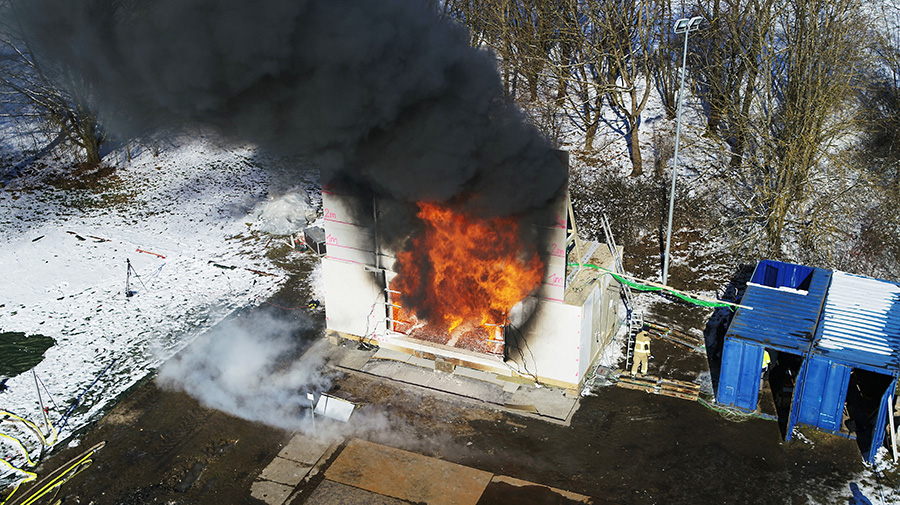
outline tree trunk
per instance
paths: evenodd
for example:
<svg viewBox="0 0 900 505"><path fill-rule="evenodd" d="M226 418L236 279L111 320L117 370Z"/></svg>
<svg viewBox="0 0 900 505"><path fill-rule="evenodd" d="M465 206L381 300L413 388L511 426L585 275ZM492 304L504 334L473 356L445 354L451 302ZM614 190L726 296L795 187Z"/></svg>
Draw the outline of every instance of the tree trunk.
<svg viewBox="0 0 900 505"><path fill-rule="evenodd" d="M586 130L585 137L584 149L588 151L592 150L598 124L598 120L596 118L589 122Z"/></svg>
<svg viewBox="0 0 900 505"><path fill-rule="evenodd" d="M630 176L635 177L642 175L642 157L640 147L639 127L636 124L628 135L629 139L629 154L633 169Z"/></svg>
<svg viewBox="0 0 900 505"><path fill-rule="evenodd" d="M729 163L730 170L739 170L743 162L743 158L745 149L745 141L743 132L738 132L732 146L731 155Z"/></svg>
<svg viewBox="0 0 900 505"><path fill-rule="evenodd" d="M600 114L600 110L602 99L601 97L596 97L596 107L593 107L590 100L586 100L583 106L585 122L587 126L585 136L585 141L584 148L589 151L593 149L593 144L599 124Z"/></svg>

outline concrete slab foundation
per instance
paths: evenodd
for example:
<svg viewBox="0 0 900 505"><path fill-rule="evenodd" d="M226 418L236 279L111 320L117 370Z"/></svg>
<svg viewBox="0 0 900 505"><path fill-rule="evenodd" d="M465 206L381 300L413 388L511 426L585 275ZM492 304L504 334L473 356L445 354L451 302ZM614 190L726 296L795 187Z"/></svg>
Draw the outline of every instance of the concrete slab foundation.
<svg viewBox="0 0 900 505"><path fill-rule="evenodd" d="M315 475L317 466L327 460L342 440L330 441L315 439L299 433L292 438L272 461L264 468L251 487L251 496L263 501L269 505L282 505L288 500L296 486L309 476Z"/></svg>
<svg viewBox="0 0 900 505"><path fill-rule="evenodd" d="M351 368L357 368L361 367L373 357L377 353L373 350L361 350L356 348L356 342L352 342L353 345L342 345L341 339L330 337L332 345L332 350L329 356L329 361L334 364Z"/></svg>
<svg viewBox="0 0 900 505"><path fill-rule="evenodd" d="M311 466L315 464L331 444L328 442L312 438L301 434L296 434L289 442L279 453L278 457L294 461L303 464Z"/></svg>
<svg viewBox="0 0 900 505"><path fill-rule="evenodd" d="M497 385L463 377L437 372L431 369L427 369L391 360L373 360L366 364L361 370L367 373L396 381L407 383L456 395L500 405L506 402L506 394Z"/></svg>
<svg viewBox="0 0 900 505"><path fill-rule="evenodd" d="M281 505L288 498L294 487L263 480L254 482L251 487L251 496L264 502L269 505Z"/></svg>
<svg viewBox="0 0 900 505"><path fill-rule="evenodd" d="M333 505L337 504L346 505L408 505L408 503L400 500L355 487L328 480L325 480L318 486L304 503L304 505Z"/></svg>
<svg viewBox="0 0 900 505"><path fill-rule="evenodd" d="M276 456L272 462L261 472L260 477L261 479L287 485L293 487L300 483L310 470L311 466L300 464L294 461L282 458Z"/></svg>
<svg viewBox="0 0 900 505"><path fill-rule="evenodd" d="M564 389L550 388L521 387L512 394L508 403L519 405L534 405L536 412L541 415L557 419L568 419L578 401L578 398L571 398L566 395Z"/></svg>
<svg viewBox="0 0 900 505"><path fill-rule="evenodd" d="M412 385L461 397L465 399L489 403L514 412L539 416L551 421L567 423L577 407L581 397L566 389L536 385L532 379L515 376L500 375L492 372L454 365L450 369L448 361L440 359L433 360L385 348L377 348L368 360L342 360L331 364L348 371L356 371L394 381ZM349 366L362 362L361 366ZM439 368L435 363L441 363Z"/></svg>

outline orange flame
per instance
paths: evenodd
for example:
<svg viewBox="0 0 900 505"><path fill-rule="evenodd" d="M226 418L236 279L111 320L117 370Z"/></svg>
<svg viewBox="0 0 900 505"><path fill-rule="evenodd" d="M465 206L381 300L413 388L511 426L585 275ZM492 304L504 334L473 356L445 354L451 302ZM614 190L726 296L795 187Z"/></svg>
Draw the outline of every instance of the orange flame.
<svg viewBox="0 0 900 505"><path fill-rule="evenodd" d="M399 291L405 307L394 314L395 329L417 337L484 352L502 353L502 332L500 327L505 324L509 310L540 284L544 267L533 244L522 244L517 221L511 218L476 218L459 213L450 208L420 201L418 217L425 223L424 233L412 239L410 248L398 254L395 269L398 274L391 284L393 290Z"/></svg>

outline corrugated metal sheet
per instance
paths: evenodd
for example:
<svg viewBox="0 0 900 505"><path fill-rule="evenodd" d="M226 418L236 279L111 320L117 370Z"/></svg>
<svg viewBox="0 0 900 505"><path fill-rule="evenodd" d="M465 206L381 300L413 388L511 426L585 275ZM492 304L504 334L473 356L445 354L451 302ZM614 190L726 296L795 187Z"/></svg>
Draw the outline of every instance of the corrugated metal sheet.
<svg viewBox="0 0 900 505"><path fill-rule="evenodd" d="M726 338L739 339L757 343L762 346L805 356L812 342L825 296L831 277L830 271L768 260L759 262L752 278L755 282L749 283L740 304L753 309L738 308L729 327ZM806 291L796 287L807 287Z"/></svg>
<svg viewBox="0 0 900 505"><path fill-rule="evenodd" d="M722 358L722 364L717 393L717 402L723 405L732 406L751 411L757 408L758 397L762 368L763 354L764 350L761 346L752 344L739 339L726 338L723 345Z"/></svg>
<svg viewBox="0 0 900 505"><path fill-rule="evenodd" d="M820 324L816 332L813 353L851 366L893 376L900 367L900 286L892 282L836 271L832 275L831 286L827 294Z"/></svg>
<svg viewBox="0 0 900 505"><path fill-rule="evenodd" d="M795 390L795 394L802 395L798 404L797 422L837 433L841 429L842 416L851 371L850 367L813 355L804 364L805 369L801 371L802 387Z"/></svg>
<svg viewBox="0 0 900 505"><path fill-rule="evenodd" d="M895 376L886 389L882 396L877 415L874 425L871 444L868 450L864 455L866 461L870 463L874 462L878 450L883 444L886 431L885 427L889 424L887 416L893 415L893 408L891 404L893 398L893 394L897 386L897 377Z"/></svg>

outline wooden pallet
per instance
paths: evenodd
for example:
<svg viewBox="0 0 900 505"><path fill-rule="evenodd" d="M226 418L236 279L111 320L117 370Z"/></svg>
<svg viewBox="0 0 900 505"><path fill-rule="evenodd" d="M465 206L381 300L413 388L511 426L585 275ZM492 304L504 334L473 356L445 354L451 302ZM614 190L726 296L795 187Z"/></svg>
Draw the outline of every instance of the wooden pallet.
<svg viewBox="0 0 900 505"><path fill-rule="evenodd" d="M694 401L698 399L700 388L698 384L672 379L666 379L648 375L639 375L633 376L629 373L620 370L616 386L624 388L643 391L648 393L657 394Z"/></svg>
<svg viewBox="0 0 900 505"><path fill-rule="evenodd" d="M672 379L660 379L660 390L658 394L695 401L698 399L701 385Z"/></svg>
<svg viewBox="0 0 900 505"><path fill-rule="evenodd" d="M658 378L651 376L641 376L637 375L633 376L627 373L620 371L617 382L617 386L629 389L640 390L649 393L657 393L657 388Z"/></svg>
<svg viewBox="0 0 900 505"><path fill-rule="evenodd" d="M701 339L692 335L687 334L683 332L665 327L654 323L645 322L644 325L648 334L654 337L664 339L681 346L700 352L705 352L705 342Z"/></svg>

